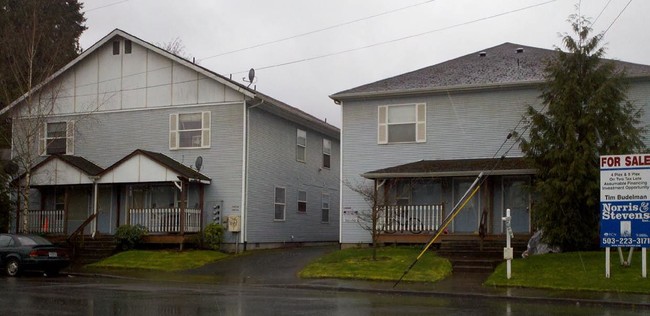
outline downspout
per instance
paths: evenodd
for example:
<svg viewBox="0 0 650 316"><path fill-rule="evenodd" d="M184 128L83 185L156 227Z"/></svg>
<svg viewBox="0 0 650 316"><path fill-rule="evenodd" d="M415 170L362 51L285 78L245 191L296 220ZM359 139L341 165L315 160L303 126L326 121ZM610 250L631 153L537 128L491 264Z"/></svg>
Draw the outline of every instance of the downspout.
<svg viewBox="0 0 650 316"><path fill-rule="evenodd" d="M261 101L247 108L245 100L243 103L244 108L243 131L243 144L242 155L243 159L242 174L242 190L241 225L242 223L240 241L243 245L244 249L242 250L246 251L248 226L247 228L248 216L248 211L247 207L248 201L248 178L249 158L250 116L250 110L259 106L266 102L263 100L259 100Z"/></svg>
<svg viewBox="0 0 650 316"><path fill-rule="evenodd" d="M100 178L97 176L92 176L94 177L90 177L93 182L93 214L94 216L92 230L92 238L94 239L98 231L98 184L97 180Z"/></svg>

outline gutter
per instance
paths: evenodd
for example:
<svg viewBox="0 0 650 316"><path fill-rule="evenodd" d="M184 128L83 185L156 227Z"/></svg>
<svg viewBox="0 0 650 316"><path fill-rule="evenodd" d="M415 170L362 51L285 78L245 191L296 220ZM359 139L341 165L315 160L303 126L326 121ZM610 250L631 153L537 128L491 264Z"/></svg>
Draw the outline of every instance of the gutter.
<svg viewBox="0 0 650 316"><path fill-rule="evenodd" d="M507 170L502 170L482 171L478 170L474 171L454 171L432 172L416 172L394 173L366 173L360 175L367 179L401 178L423 178L446 177L453 177L476 176L482 172L486 175L513 175L536 174L536 170L532 169L511 169Z"/></svg>

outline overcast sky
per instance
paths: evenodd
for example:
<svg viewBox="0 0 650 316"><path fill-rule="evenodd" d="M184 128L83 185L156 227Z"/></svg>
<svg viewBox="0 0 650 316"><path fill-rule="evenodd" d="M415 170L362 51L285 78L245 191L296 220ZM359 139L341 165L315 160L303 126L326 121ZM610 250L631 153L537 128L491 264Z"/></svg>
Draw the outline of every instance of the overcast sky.
<svg viewBox="0 0 650 316"><path fill-rule="evenodd" d="M88 28L81 37L81 46L85 50L117 27L150 43L164 43L179 38L185 46L185 54L196 59L202 66L241 82L251 67L257 70L256 88L260 91L340 127L340 108L327 96L340 91L435 64L507 42L550 49L561 45L560 34L570 32L569 15L576 13L593 18L595 32L602 32L609 28L605 37L608 58L650 65L650 0L556 0L399 0L230 0L84 0Z"/></svg>

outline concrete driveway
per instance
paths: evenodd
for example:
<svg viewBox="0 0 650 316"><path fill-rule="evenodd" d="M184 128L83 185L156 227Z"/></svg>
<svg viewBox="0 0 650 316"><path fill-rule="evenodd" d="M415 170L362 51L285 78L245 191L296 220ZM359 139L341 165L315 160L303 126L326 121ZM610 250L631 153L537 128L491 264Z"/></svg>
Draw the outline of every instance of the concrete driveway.
<svg viewBox="0 0 650 316"><path fill-rule="evenodd" d="M184 273L202 275L211 275L218 276L223 282L232 283L273 284L290 284L299 282L298 274L300 270L312 261L328 253L339 250L337 245L330 246L316 246L293 248L289 248L262 250L250 250L236 257L211 263L196 269L186 271Z"/></svg>

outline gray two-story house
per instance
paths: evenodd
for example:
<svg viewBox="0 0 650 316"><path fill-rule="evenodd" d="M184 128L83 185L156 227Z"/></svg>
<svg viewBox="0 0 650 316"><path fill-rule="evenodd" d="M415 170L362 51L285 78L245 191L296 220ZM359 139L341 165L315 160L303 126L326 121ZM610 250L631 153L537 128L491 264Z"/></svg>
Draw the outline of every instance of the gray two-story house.
<svg viewBox="0 0 650 316"><path fill-rule="evenodd" d="M85 234L113 234L120 225L143 225L148 229L148 242L183 243L212 222L225 224L225 245L249 248L275 247L290 243L333 242L338 240L339 216L339 129L298 109L166 51L121 30L114 30L34 89L4 109L1 114L9 115L13 120L14 159L31 152L34 157L28 174L24 169L15 184L32 188L28 229L33 232L55 235L69 235L78 230ZM18 210L16 224L18 231L23 228L24 214ZM36 126L37 134L31 137L32 143L26 144L26 134Z"/></svg>
<svg viewBox="0 0 650 316"><path fill-rule="evenodd" d="M342 107L342 129L341 244L347 245L371 242L371 236L362 223L371 206L357 191L360 184L376 189L377 203L383 213L380 219L381 240L413 242L428 240L482 171L487 177L477 192L447 228L447 236L460 235L469 236L504 234L503 218L507 208L511 210L513 232L520 236L530 234L534 229L530 216L534 210L534 199L526 188L536 171L527 166L515 137L508 137L514 131L525 135L525 124L522 120L527 105L542 109L539 88L544 79L545 61L555 56L556 51L507 43L431 66L340 92L330 97ZM626 70L630 85L627 97L637 105L645 108L645 122L650 121L650 66L616 61L617 68Z"/></svg>

